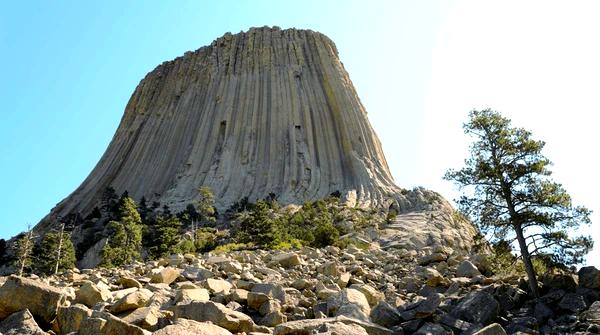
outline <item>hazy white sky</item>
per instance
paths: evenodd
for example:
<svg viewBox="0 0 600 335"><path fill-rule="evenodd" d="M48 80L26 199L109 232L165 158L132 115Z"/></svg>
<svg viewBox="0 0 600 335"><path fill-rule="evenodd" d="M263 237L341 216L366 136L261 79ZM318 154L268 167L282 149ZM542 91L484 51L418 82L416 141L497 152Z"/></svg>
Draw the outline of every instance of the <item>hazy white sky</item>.
<svg viewBox="0 0 600 335"><path fill-rule="evenodd" d="M599 128L600 100L600 45L597 41L600 34L600 1L460 1L450 8L437 33L433 49L431 76L424 102L425 119L417 164L419 168L416 180L451 197L453 187L439 178L448 166L460 167L466 154L466 136L457 136L469 110L489 107L499 111L513 120L513 124L531 130L536 138L546 141L545 155L552 160L555 180L563 184L573 197L575 204L582 204L597 212L591 218L597 223L585 230L600 244L599 213L600 209L597 193L600 188L598 174L600 135ZM590 264L600 265L599 244L588 258Z"/></svg>

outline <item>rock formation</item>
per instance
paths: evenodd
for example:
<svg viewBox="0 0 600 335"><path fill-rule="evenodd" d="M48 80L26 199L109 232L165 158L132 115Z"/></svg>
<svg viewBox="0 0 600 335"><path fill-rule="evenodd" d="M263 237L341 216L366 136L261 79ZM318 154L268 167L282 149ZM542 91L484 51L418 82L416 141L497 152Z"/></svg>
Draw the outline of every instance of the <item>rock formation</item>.
<svg viewBox="0 0 600 335"><path fill-rule="evenodd" d="M366 112L340 60L335 44L324 35L308 30L269 28L253 28L248 31L233 35L228 33L206 46L160 65L142 80L131 97L119 126L106 152L86 180L67 198L54 209L53 214L63 215L73 210L88 211L96 205L104 189L112 185L119 193L126 190L137 201L143 196L170 206L174 209L182 209L196 197L198 186L209 186L215 194L218 208L225 209L234 202L247 196L252 202L274 192L281 203L297 203L322 198L338 190L352 203L366 206L389 205L392 199L402 207L411 208L417 205L400 194L400 189L394 184L378 139L368 121Z"/></svg>

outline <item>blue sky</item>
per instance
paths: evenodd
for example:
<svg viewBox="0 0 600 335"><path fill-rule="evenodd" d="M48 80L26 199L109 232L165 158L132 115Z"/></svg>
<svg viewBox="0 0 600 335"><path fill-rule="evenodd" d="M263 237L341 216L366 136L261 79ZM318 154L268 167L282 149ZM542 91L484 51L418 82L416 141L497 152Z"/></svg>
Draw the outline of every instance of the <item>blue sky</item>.
<svg viewBox="0 0 600 335"><path fill-rule="evenodd" d="M467 142L460 127L470 109L490 107L498 110L548 143L546 154L555 164L556 179L564 184L577 202L600 212L600 207L595 193L600 187L597 177L598 158L596 145L600 142L596 120L599 110L600 53L596 45L600 25L594 17L599 8L594 1L555 2L551 1L478 1L241 1L104 1L100 4L80 1L23 1L3 4L0 13L0 59L3 77L0 81L0 186L0 237L9 237L38 222L51 208L79 185L98 161L117 127L128 99L143 76L159 64L207 44L227 32L239 32L253 26L273 25L318 30L333 39L381 140L397 184L404 187L422 185L440 192L450 199L456 196L454 187L440 178L447 168L460 166L466 154ZM600 232L587 230L600 239Z"/></svg>

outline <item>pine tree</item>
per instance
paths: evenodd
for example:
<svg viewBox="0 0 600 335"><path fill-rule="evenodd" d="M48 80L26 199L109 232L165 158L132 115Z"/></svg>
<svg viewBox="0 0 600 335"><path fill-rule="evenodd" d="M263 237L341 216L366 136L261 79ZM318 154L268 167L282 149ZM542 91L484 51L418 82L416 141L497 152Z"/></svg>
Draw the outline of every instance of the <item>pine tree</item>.
<svg viewBox="0 0 600 335"><path fill-rule="evenodd" d="M261 248L268 248L278 243L281 239L281 221L271 210L270 205L264 201L258 201L253 211L241 221L239 229L237 233L238 240L243 243L252 243Z"/></svg>
<svg viewBox="0 0 600 335"><path fill-rule="evenodd" d="M32 264L32 253L34 245L34 240L36 237L33 232L30 225L28 227L28 231L22 234L22 236L17 239L15 245L15 265L17 268L17 276L23 276L24 271L30 268Z"/></svg>
<svg viewBox="0 0 600 335"><path fill-rule="evenodd" d="M70 233L65 232L65 223L62 223L59 231L46 234L40 245L39 261L37 263L37 267L40 272L47 274L56 274L60 271L71 269L75 266L75 252Z"/></svg>
<svg viewBox="0 0 600 335"><path fill-rule="evenodd" d="M525 129L511 127L511 121L493 110L488 110L470 112L470 121L464 125L465 133L474 137L475 141L471 147L471 156L465 160L465 167L458 171L450 170L446 173L445 179L455 181L465 192L459 202L462 211L468 214L481 230L494 240L512 242L516 240L528 276L530 288L534 296L539 296L536 274L531 259L536 255L552 257L555 262L569 265L580 263L593 244L591 237L581 236L573 238L569 236L569 232L573 232L582 224L589 224L589 210L584 207L574 207L569 196L562 186L551 179L550 162L541 152L545 143L531 138L531 133Z"/></svg>
<svg viewBox="0 0 600 335"><path fill-rule="evenodd" d="M199 199L196 204L197 212L199 216L200 224L203 226L207 226L211 227L216 223L216 219L215 215L216 213L214 205L214 196L210 188L205 186L198 188L199 195Z"/></svg>
<svg viewBox="0 0 600 335"><path fill-rule="evenodd" d="M160 216L157 220L155 234L150 249L150 253L155 257L165 257L180 252L179 246L181 241L181 237L180 230L182 225L180 221L177 217L166 217Z"/></svg>
<svg viewBox="0 0 600 335"><path fill-rule="evenodd" d="M134 200L129 197L124 197L119 210L120 221L109 221L109 229L113 232L102 250L103 262L100 264L107 267L123 265L141 259L142 237L143 225Z"/></svg>

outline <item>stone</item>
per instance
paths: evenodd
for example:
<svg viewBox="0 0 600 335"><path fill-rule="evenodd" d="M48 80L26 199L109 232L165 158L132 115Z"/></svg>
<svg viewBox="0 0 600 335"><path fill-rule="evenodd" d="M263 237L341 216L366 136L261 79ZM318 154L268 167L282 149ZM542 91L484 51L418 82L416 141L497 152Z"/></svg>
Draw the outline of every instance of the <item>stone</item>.
<svg viewBox="0 0 600 335"><path fill-rule="evenodd" d="M445 295L437 293L432 293L423 301L416 307L415 312L415 318L426 318L434 314L441 303L442 299Z"/></svg>
<svg viewBox="0 0 600 335"><path fill-rule="evenodd" d="M150 335L151 333L137 326L132 325L109 313L106 312L92 311L92 317L84 320L81 325L81 329L79 331L80 335L90 335L94 334L113 335L127 334L130 335Z"/></svg>
<svg viewBox="0 0 600 335"><path fill-rule="evenodd" d="M544 275L542 281L545 288L551 289L563 289L569 291L573 291L577 288L578 284L578 277L571 274L563 273L548 273Z"/></svg>
<svg viewBox="0 0 600 335"><path fill-rule="evenodd" d="M267 302L270 298L267 294L255 292L248 292L247 297L247 301L248 307L253 309L258 310L263 303Z"/></svg>
<svg viewBox="0 0 600 335"><path fill-rule="evenodd" d="M249 292L247 290L243 289L234 289L230 291L230 298L234 301L238 303L245 304L247 304L248 300L248 296Z"/></svg>
<svg viewBox="0 0 600 335"><path fill-rule="evenodd" d="M415 332L414 331L413 335L451 335L454 334L450 331L446 329L441 325L427 322L422 326Z"/></svg>
<svg viewBox="0 0 600 335"><path fill-rule="evenodd" d="M557 306L562 309L576 313L580 312L586 309L586 304L583 296L579 294L573 293L566 293Z"/></svg>
<svg viewBox="0 0 600 335"><path fill-rule="evenodd" d="M154 331L158 326L160 320L163 316L163 313L156 307L142 307L132 311L128 314L120 318L127 323L138 326L142 328L150 331Z"/></svg>
<svg viewBox="0 0 600 335"><path fill-rule="evenodd" d="M329 262L324 264L318 268L318 272L331 277L339 277L342 272L341 267L335 262Z"/></svg>
<svg viewBox="0 0 600 335"><path fill-rule="evenodd" d="M255 325L250 317L242 313L230 309L219 303L210 301L206 302L194 302L184 305L178 305L171 307L176 319L181 318L189 319L201 322L211 322L232 332L249 332L253 330Z"/></svg>
<svg viewBox="0 0 600 335"><path fill-rule="evenodd" d="M78 331L81 327L82 323L92 315L92 311L83 304L76 304L71 306L65 307L59 307L57 313L57 318L56 320L61 333L62 334L66 334Z"/></svg>
<svg viewBox="0 0 600 335"><path fill-rule="evenodd" d="M129 294L125 296L113 304L111 308L111 312L116 314L137 309L141 307L145 307L150 300L152 296L152 292L146 289L140 289L140 290Z"/></svg>
<svg viewBox="0 0 600 335"><path fill-rule="evenodd" d="M287 296L284 289L281 285L270 283L256 283L252 288L252 293L261 293L265 294L271 298L279 300L280 303L285 304L287 301Z"/></svg>
<svg viewBox="0 0 600 335"><path fill-rule="evenodd" d="M232 284L227 281L222 279L217 279L209 278L202 282L203 287L209 290L211 294L216 294L220 293L227 294L229 293L233 286Z"/></svg>
<svg viewBox="0 0 600 335"><path fill-rule="evenodd" d="M466 321L486 325L492 322L499 315L499 304L492 295L484 291L473 291L465 296L456 307L453 311L452 314Z"/></svg>
<svg viewBox="0 0 600 335"><path fill-rule="evenodd" d="M274 327L280 324L287 322L287 318L284 314L279 311L272 311L264 316L258 323L261 325L270 327Z"/></svg>
<svg viewBox="0 0 600 335"><path fill-rule="evenodd" d="M140 282L133 278L129 277L121 277L119 280L119 284L123 286L125 288L142 288L142 286Z"/></svg>
<svg viewBox="0 0 600 335"><path fill-rule="evenodd" d="M174 324L165 327L153 333L153 335L189 335L193 334L200 335L232 335L232 333L226 329L213 324L209 322L199 322L192 320L182 319L178 319Z"/></svg>
<svg viewBox="0 0 600 335"><path fill-rule="evenodd" d="M0 288L0 320L5 318L12 314L23 310L28 309L33 316L49 324L56 316L57 309L65 303L66 297L63 291L59 289L37 281L12 275L6 281Z"/></svg>
<svg viewBox="0 0 600 335"><path fill-rule="evenodd" d="M25 309L25 310L13 313L6 318L0 322L0 333L7 335L45 335L46 333L37 324L29 310Z"/></svg>
<svg viewBox="0 0 600 335"><path fill-rule="evenodd" d="M197 281L201 281L214 277L214 274L210 271L204 268L200 267L196 267L192 266L193 267L189 267L185 268L181 274L184 277L189 280Z"/></svg>
<svg viewBox="0 0 600 335"><path fill-rule="evenodd" d="M296 253L291 252L289 253L285 253L273 256L272 260L280 265L285 268L290 268L303 264L302 260L298 254Z"/></svg>
<svg viewBox="0 0 600 335"><path fill-rule="evenodd" d="M582 314L582 318L587 321L596 323L600 323L600 301L596 301L583 313Z"/></svg>
<svg viewBox="0 0 600 335"><path fill-rule="evenodd" d="M501 325L497 323L493 323L481 329L474 333L472 334L475 335L507 335L506 331L504 329Z"/></svg>
<svg viewBox="0 0 600 335"><path fill-rule="evenodd" d="M178 290L175 297L175 302L179 304L185 304L189 303L193 301L209 301L210 299L209 290L202 288L197 288L195 289L186 289Z"/></svg>
<svg viewBox="0 0 600 335"><path fill-rule="evenodd" d="M472 278L481 275L480 271L477 268L474 264L467 260L463 260L458 266L456 272L456 276L461 277L465 277Z"/></svg>
<svg viewBox="0 0 600 335"><path fill-rule="evenodd" d="M371 310L370 317L373 322L383 327L388 328L392 328L398 325L403 321L398 311L395 307L384 301L381 301Z"/></svg>
<svg viewBox="0 0 600 335"><path fill-rule="evenodd" d="M365 284L354 284L349 287L353 289L357 290L364 294L368 301L370 306L374 306L376 305L380 302L385 300L385 295L381 292L369 285Z"/></svg>
<svg viewBox="0 0 600 335"><path fill-rule="evenodd" d="M76 297L75 302L83 304L89 307L92 307L98 303L107 301L113 297L110 291L102 286L98 286L90 281L86 281L76 292Z"/></svg>
<svg viewBox="0 0 600 335"><path fill-rule="evenodd" d="M359 326L366 331L367 335L393 335L391 330L372 323L366 322L360 320L339 316L341 317L314 319L310 319L291 321L276 326L273 332L273 335L307 335L313 333L319 334L318 329L324 325L329 324L342 323L340 324ZM357 333L351 333L347 334L343 333L337 333L338 335L363 334L361 331Z"/></svg>
<svg viewBox="0 0 600 335"><path fill-rule="evenodd" d="M261 305L258 310L260 314L264 316L271 313L275 312L279 312L281 310L281 306L280 303L276 300L269 300L261 304Z"/></svg>
<svg viewBox="0 0 600 335"><path fill-rule="evenodd" d="M157 283L170 284L174 282L179 276L181 271L177 269L172 267L167 267L152 275L151 280L152 283Z"/></svg>
<svg viewBox="0 0 600 335"><path fill-rule="evenodd" d="M357 290L350 288L346 288L337 294L329 298L327 302L327 306L328 314L336 316L344 315L362 320L368 320L371 310L367 299L363 293Z"/></svg>
<svg viewBox="0 0 600 335"><path fill-rule="evenodd" d="M578 272L579 285L585 288L600 289L600 270L593 266L587 266L581 268Z"/></svg>

